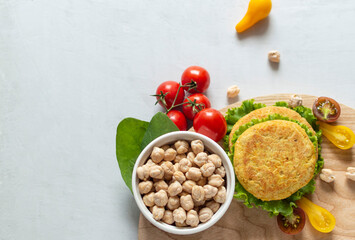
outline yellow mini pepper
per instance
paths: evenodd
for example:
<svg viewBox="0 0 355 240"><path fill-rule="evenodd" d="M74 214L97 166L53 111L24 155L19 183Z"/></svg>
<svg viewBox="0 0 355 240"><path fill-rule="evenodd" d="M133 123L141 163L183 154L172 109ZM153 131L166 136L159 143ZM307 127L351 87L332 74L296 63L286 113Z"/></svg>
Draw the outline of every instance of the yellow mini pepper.
<svg viewBox="0 0 355 240"><path fill-rule="evenodd" d="M269 14L271 10L272 6L272 4L271 0L250 0L247 12L243 18L236 26L236 30L239 34L240 33L248 29L261 20L267 17Z"/></svg>

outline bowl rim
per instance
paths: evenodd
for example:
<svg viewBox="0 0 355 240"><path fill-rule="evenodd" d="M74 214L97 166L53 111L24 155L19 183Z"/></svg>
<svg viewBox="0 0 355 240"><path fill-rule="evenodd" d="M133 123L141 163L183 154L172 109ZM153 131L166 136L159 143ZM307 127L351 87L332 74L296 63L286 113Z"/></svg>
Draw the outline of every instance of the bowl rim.
<svg viewBox="0 0 355 240"><path fill-rule="evenodd" d="M228 156L220 145L211 139L199 133L187 131L177 131L164 134L155 139L144 148L139 155L135 163L132 174L132 191L136 202L141 212L145 218L155 226L166 232L174 234L183 235L194 234L205 230L212 226L219 221L222 216L224 216L232 201L234 193L235 183L234 169ZM200 223L197 227L178 227L167 224L161 221L156 221L152 216L152 214L144 203L141 194L139 193L138 184L139 180L137 177L136 172L137 168L147 160L154 146L162 146L178 140L184 140L191 141L195 139L203 140L205 146L213 153L217 154L221 157L223 165L226 171L226 187L227 193L226 200L214 214L210 220L204 223ZM210 148L216 148L213 152ZM174 140L177 136L180 138ZM172 141L167 139L172 138ZM191 137L194 139L189 140Z"/></svg>

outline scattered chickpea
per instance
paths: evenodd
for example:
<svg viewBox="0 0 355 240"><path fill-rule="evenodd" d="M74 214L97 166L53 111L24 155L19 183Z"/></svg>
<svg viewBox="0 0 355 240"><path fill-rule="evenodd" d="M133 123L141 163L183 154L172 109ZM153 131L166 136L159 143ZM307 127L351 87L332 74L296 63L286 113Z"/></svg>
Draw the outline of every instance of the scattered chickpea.
<svg viewBox="0 0 355 240"><path fill-rule="evenodd" d="M200 140L193 140L191 143L191 147L194 154L197 155L199 153L204 151L204 145L202 141Z"/></svg>
<svg viewBox="0 0 355 240"><path fill-rule="evenodd" d="M227 90L227 97L229 98L233 98L239 95L240 91L240 88L236 85L232 85L234 86L230 86Z"/></svg>
<svg viewBox="0 0 355 240"><path fill-rule="evenodd" d="M189 148L189 145L187 141L180 140L180 141L175 142L175 144L174 145L178 154L183 154L187 152Z"/></svg>
<svg viewBox="0 0 355 240"><path fill-rule="evenodd" d="M191 167L186 174L186 178L190 180L197 181L201 179L202 174L200 169L195 167Z"/></svg>
<svg viewBox="0 0 355 240"><path fill-rule="evenodd" d="M335 177L332 170L330 169L322 169L320 176L320 178L324 181L328 183L333 182L335 179Z"/></svg>
<svg viewBox="0 0 355 240"><path fill-rule="evenodd" d="M303 102L302 98L298 95L294 94L293 96L292 94L289 100L289 106L293 108L299 106L303 105L302 104L302 100Z"/></svg>
<svg viewBox="0 0 355 240"><path fill-rule="evenodd" d="M166 191L162 190L161 190L157 192L156 192L154 196L154 201L155 205L160 206L158 207L163 207L167 204L168 200L168 196Z"/></svg>
<svg viewBox="0 0 355 240"><path fill-rule="evenodd" d="M177 181L181 184L186 180L186 178L183 172L179 171L175 171L173 175L173 179Z"/></svg>
<svg viewBox="0 0 355 240"><path fill-rule="evenodd" d="M211 218L213 214L212 210L210 208L204 207L206 208L202 208L199 213L199 219L202 223L206 222L211 219Z"/></svg>
<svg viewBox="0 0 355 240"><path fill-rule="evenodd" d="M186 219L186 211L181 207L178 208L173 211L173 217L175 222L178 223L184 223L184 222Z"/></svg>
<svg viewBox="0 0 355 240"><path fill-rule="evenodd" d="M205 177L210 177L214 172L216 168L214 164L210 162L209 162L205 164L201 167L202 176L203 175Z"/></svg>
<svg viewBox="0 0 355 240"><path fill-rule="evenodd" d="M218 188L218 192L217 193L213 198L216 202L220 203L224 203L226 199L226 188L223 186L221 186Z"/></svg>
<svg viewBox="0 0 355 240"><path fill-rule="evenodd" d="M153 206L152 211L153 218L158 221L162 219L164 215L165 210L164 207Z"/></svg>
<svg viewBox="0 0 355 240"><path fill-rule="evenodd" d="M207 161L208 160L208 156L207 153L203 152L201 152L197 154L194 160L194 162L198 167L202 167Z"/></svg>
<svg viewBox="0 0 355 240"><path fill-rule="evenodd" d="M222 162L221 158L216 154L212 154L208 156L208 162L212 162L215 166L217 168L219 168L221 166Z"/></svg>
<svg viewBox="0 0 355 240"><path fill-rule="evenodd" d="M169 210L165 210L164 217L163 215L162 221L165 223L170 224L170 225L174 223L173 212Z"/></svg>
<svg viewBox="0 0 355 240"><path fill-rule="evenodd" d="M143 181L139 183L138 186L140 194L144 194L148 193L152 190L153 184L153 182L151 181Z"/></svg>
<svg viewBox="0 0 355 240"><path fill-rule="evenodd" d="M273 50L268 52L268 57L269 61L277 63L281 62L280 61L280 54L277 50Z"/></svg>
<svg viewBox="0 0 355 240"><path fill-rule="evenodd" d="M184 191L191 194L192 192L192 188L197 185L196 184L195 182L191 180L189 180L185 181L182 185L183 191Z"/></svg>
<svg viewBox="0 0 355 240"><path fill-rule="evenodd" d="M192 197L195 201L199 202L197 201L203 201L205 197L205 195L204 188L201 186L197 186L197 185L192 187Z"/></svg>
<svg viewBox="0 0 355 240"><path fill-rule="evenodd" d="M210 185L206 185L204 186L203 186L205 194L205 198L207 199L211 199L212 198L217 194L218 190L217 188Z"/></svg>
<svg viewBox="0 0 355 240"><path fill-rule="evenodd" d="M154 185L155 191L159 192L161 190L167 191L168 189L168 184L163 180L159 180L159 181L154 183Z"/></svg>
<svg viewBox="0 0 355 240"><path fill-rule="evenodd" d="M191 210L192 208L193 210L194 204L192 198L190 194L189 194L185 196L181 196L180 199L180 204L183 209L187 211Z"/></svg>
<svg viewBox="0 0 355 240"><path fill-rule="evenodd" d="M215 174L216 174L220 175L223 179L224 178L226 174L225 169L222 165L221 167L217 168L216 167Z"/></svg>
<svg viewBox="0 0 355 240"><path fill-rule="evenodd" d="M218 203L213 200L211 201L210 201L206 203L206 207L210 208L214 214L215 213L218 211L218 210L220 206L220 203Z"/></svg>
<svg viewBox="0 0 355 240"><path fill-rule="evenodd" d="M186 220L186 224L192 226L190 227L194 227L198 226L199 222L199 218L198 214L195 210L191 210L187 212Z"/></svg>
<svg viewBox="0 0 355 240"><path fill-rule="evenodd" d="M153 207L154 205L154 197L155 193L154 192L150 192L149 194L144 195L143 200L144 204L148 207Z"/></svg>
<svg viewBox="0 0 355 240"><path fill-rule="evenodd" d="M208 178L208 184L213 186L216 187L220 187L224 182L223 178L219 175L218 174L214 174Z"/></svg>
<svg viewBox="0 0 355 240"><path fill-rule="evenodd" d="M163 149L158 147L154 147L152 152L150 156L152 160L154 163L158 163L163 160L164 156L164 151Z"/></svg>
<svg viewBox="0 0 355 240"><path fill-rule="evenodd" d="M182 159L179 163L179 168L181 172L186 173L192 165L190 161L186 158Z"/></svg>
<svg viewBox="0 0 355 240"><path fill-rule="evenodd" d="M144 180L145 181L149 179L149 177L150 171L149 166L145 165L141 166L140 165L137 169L137 175L140 180Z"/></svg>
<svg viewBox="0 0 355 240"><path fill-rule="evenodd" d="M171 184L168 188L169 197L170 196L175 196L182 192L182 188L181 184L177 181L175 181L175 182Z"/></svg>
<svg viewBox="0 0 355 240"><path fill-rule="evenodd" d="M355 167L348 167L347 169L346 176L347 178L353 181L355 181Z"/></svg>
<svg viewBox="0 0 355 240"><path fill-rule="evenodd" d="M169 197L168 201L167 206L168 209L173 210L178 209L176 208L180 207L180 201L179 197L175 196L171 196L173 197Z"/></svg>
<svg viewBox="0 0 355 240"><path fill-rule="evenodd" d="M157 165L150 167L150 175L152 178L159 179L163 179L164 175L164 171L162 167Z"/></svg>
<svg viewBox="0 0 355 240"><path fill-rule="evenodd" d="M173 148L169 148L165 150L164 156L164 160L169 161L170 161L174 160L177 154L176 150L173 149Z"/></svg>

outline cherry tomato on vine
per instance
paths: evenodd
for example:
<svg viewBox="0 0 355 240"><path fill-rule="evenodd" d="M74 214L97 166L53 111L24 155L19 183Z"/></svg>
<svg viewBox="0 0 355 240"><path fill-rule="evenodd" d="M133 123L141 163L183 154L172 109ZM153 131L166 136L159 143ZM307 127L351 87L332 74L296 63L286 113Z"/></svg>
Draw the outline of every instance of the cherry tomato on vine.
<svg viewBox="0 0 355 240"><path fill-rule="evenodd" d="M172 110L168 112L167 115L174 123L180 130L181 131L186 131L187 129L187 122L185 117L183 113L177 110Z"/></svg>
<svg viewBox="0 0 355 240"><path fill-rule="evenodd" d="M193 120L194 116L200 111L203 109L208 108L212 107L211 106L209 99L204 95L199 93L195 93L197 94L193 94L185 99L184 104L182 109L184 114L188 119Z"/></svg>
<svg viewBox="0 0 355 240"><path fill-rule="evenodd" d="M331 98L325 97L319 97L314 103L312 110L313 110L313 114L317 117L318 120L325 122L332 122L336 121L339 117L341 112L341 110L340 106L338 102Z"/></svg>
<svg viewBox="0 0 355 240"><path fill-rule="evenodd" d="M210 84L210 77L208 72L204 68L197 66L191 66L185 70L182 75L181 80L182 85L185 85L184 90L185 90L191 93L201 93L205 92L208 88Z"/></svg>
<svg viewBox="0 0 355 240"><path fill-rule="evenodd" d="M299 233L304 228L306 219L304 211L300 208L295 208L290 216L285 217L280 214L277 217L277 222L280 229L285 233L293 235Z"/></svg>
<svg viewBox="0 0 355 240"><path fill-rule="evenodd" d="M193 126L196 132L204 135L208 137L217 142L223 138L227 131L227 126L226 121L224 117L218 110L210 108L206 108L197 113L193 121Z"/></svg>
<svg viewBox="0 0 355 240"><path fill-rule="evenodd" d="M168 110L174 103L174 105L181 104L184 100L184 96L185 96L184 92L182 88L179 89L180 84L178 82L172 81L165 81L159 85L156 91L156 95L152 95L156 97L157 101L156 103L160 102L159 103L162 107L166 107ZM175 104L174 101L174 100L176 96L176 99Z"/></svg>

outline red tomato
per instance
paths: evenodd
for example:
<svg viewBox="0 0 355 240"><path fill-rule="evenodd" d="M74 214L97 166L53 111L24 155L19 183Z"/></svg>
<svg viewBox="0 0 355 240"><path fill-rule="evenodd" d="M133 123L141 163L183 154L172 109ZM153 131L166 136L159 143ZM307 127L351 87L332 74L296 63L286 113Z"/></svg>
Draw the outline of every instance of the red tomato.
<svg viewBox="0 0 355 240"><path fill-rule="evenodd" d="M182 109L184 114L188 119L193 120L194 116L200 111L203 109L208 108L212 107L211 106L209 99L204 95L199 93L195 93L197 94L192 94L192 95L185 99L184 104Z"/></svg>
<svg viewBox="0 0 355 240"><path fill-rule="evenodd" d="M191 66L184 71L182 75L181 80L182 85L190 85L186 87L183 89L191 93L197 93L197 92L201 93L205 92L208 88L210 84L210 77L208 72L204 68L197 66Z"/></svg>
<svg viewBox="0 0 355 240"><path fill-rule="evenodd" d="M279 214L277 217L277 222L280 229L285 233L293 235L299 233L304 228L306 219L304 211L300 208L295 208L290 216L286 217Z"/></svg>
<svg viewBox="0 0 355 240"><path fill-rule="evenodd" d="M187 129L187 122L185 117L182 112L181 112L177 110L172 110L168 112L167 115L174 123L180 130L181 131L186 131Z"/></svg>
<svg viewBox="0 0 355 240"><path fill-rule="evenodd" d="M225 119L223 115L217 110L210 108L206 108L208 109L204 109L197 113L193 121L193 126L196 132L204 135L208 137L217 142L223 138L227 131L227 124Z"/></svg>
<svg viewBox="0 0 355 240"><path fill-rule="evenodd" d="M180 85L178 82L172 81L166 81L159 85L156 91L156 95L154 95L161 106L164 107L164 106L168 109L172 106L176 95L177 95L175 103L175 105L183 102L185 94L182 88L181 88L178 93L178 89Z"/></svg>

